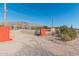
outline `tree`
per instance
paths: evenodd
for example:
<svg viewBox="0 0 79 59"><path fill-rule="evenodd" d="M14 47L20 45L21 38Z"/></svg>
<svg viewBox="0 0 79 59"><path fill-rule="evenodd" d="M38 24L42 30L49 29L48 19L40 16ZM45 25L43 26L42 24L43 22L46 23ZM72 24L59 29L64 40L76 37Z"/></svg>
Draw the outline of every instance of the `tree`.
<svg viewBox="0 0 79 59"><path fill-rule="evenodd" d="M48 26L44 25L46 26L43 26L43 28L48 29Z"/></svg>

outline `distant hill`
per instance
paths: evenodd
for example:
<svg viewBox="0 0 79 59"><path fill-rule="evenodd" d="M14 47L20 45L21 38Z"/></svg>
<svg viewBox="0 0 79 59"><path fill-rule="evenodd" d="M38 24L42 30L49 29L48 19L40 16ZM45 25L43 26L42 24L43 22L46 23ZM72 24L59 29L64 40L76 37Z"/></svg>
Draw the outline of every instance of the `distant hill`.
<svg viewBox="0 0 79 59"><path fill-rule="evenodd" d="M30 23L28 22L7 22L8 25L18 25L16 24L22 25L33 26L39 26L37 27L41 26L42 26L42 25ZM0 25L3 25L3 22L1 22Z"/></svg>
<svg viewBox="0 0 79 59"><path fill-rule="evenodd" d="M33 28L31 29L35 28L44 27L42 25L29 23L30 22L7 22L7 26L8 25L12 28L13 25L15 28L21 29L28 28ZM0 25L3 25L3 22L1 22Z"/></svg>

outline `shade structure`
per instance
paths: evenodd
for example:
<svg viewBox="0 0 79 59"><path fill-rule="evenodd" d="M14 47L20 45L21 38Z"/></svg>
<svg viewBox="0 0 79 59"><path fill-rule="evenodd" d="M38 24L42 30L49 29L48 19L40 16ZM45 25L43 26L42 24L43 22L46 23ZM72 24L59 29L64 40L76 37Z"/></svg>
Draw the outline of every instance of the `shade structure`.
<svg viewBox="0 0 79 59"><path fill-rule="evenodd" d="M8 41L12 40L10 38L10 27L8 26L2 26L4 27L0 27L0 42Z"/></svg>

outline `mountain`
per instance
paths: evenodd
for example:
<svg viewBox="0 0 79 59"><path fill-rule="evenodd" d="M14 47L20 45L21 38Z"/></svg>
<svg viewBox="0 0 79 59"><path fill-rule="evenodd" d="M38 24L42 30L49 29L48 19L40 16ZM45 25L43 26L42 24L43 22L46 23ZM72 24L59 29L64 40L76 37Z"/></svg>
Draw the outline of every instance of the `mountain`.
<svg viewBox="0 0 79 59"><path fill-rule="evenodd" d="M12 26L22 26L33 27L42 27L42 25L30 23L28 22L7 22L7 25ZM3 25L3 22L1 22L0 25Z"/></svg>

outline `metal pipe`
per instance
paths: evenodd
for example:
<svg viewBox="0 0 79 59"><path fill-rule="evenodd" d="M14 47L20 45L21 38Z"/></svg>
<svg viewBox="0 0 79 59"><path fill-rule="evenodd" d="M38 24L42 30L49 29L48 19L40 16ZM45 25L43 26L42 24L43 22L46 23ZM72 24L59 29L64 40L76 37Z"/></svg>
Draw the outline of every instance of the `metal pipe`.
<svg viewBox="0 0 79 59"><path fill-rule="evenodd" d="M6 0L4 0L4 26L6 26Z"/></svg>

